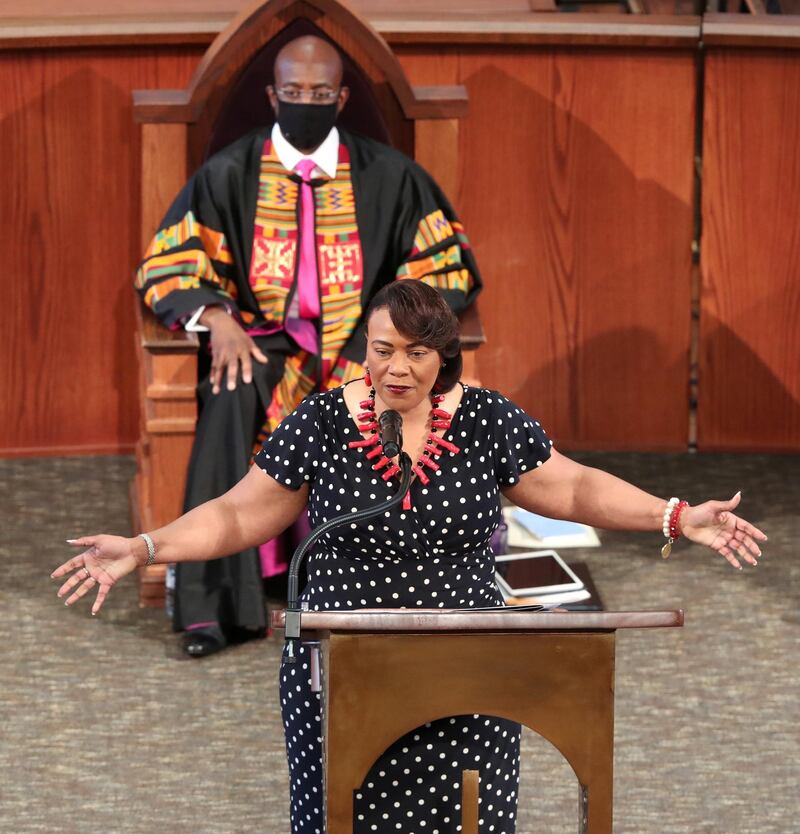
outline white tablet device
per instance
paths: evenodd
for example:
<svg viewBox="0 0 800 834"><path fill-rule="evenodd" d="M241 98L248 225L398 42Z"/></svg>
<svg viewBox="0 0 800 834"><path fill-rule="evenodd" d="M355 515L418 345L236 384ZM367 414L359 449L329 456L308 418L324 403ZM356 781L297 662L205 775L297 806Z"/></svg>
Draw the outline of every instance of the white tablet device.
<svg viewBox="0 0 800 834"><path fill-rule="evenodd" d="M495 556L496 568L495 575L498 585L505 596L520 597L580 590L584 588L583 583L554 550L545 550Z"/></svg>

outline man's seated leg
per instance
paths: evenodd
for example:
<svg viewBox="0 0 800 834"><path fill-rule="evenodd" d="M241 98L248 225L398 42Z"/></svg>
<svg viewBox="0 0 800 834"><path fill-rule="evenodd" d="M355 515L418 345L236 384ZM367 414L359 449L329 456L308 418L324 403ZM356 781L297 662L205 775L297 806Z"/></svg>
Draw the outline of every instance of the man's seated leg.
<svg viewBox="0 0 800 834"><path fill-rule="evenodd" d="M224 493L244 477L250 466L254 442L263 424L267 405L271 399L273 389L283 374L283 355L271 352L267 365L253 363L253 383L245 384L239 380L233 391L224 386L214 395L207 377L198 388L200 414L188 472L184 512ZM183 642L184 650L192 656L205 656L221 649L230 643L265 635L266 624L260 560L257 547L229 557L205 562L186 562L176 565L173 624L176 631L186 631Z"/></svg>

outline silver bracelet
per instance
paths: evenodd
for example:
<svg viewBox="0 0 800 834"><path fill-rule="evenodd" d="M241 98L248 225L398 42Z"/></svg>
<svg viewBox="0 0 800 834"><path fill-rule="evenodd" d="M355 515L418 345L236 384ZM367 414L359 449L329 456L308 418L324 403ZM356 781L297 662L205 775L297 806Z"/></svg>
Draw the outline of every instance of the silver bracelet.
<svg viewBox="0 0 800 834"><path fill-rule="evenodd" d="M151 537L146 533L141 533L137 535L145 541L147 547L148 555L144 566L146 567L155 563L156 552L155 545Z"/></svg>

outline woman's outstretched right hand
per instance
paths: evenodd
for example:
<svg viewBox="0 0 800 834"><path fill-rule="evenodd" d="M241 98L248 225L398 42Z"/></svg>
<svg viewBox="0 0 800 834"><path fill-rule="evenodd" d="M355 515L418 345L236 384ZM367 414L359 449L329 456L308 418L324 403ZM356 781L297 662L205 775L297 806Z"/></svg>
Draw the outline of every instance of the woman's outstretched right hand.
<svg viewBox="0 0 800 834"><path fill-rule="evenodd" d="M96 535L67 541L71 546L87 548L83 552L59 566L50 576L55 579L72 574L62 585L57 593L60 598L66 597L65 604L69 606L87 594L97 586L98 590L91 612L93 616L99 611L113 585L120 579L134 571L139 565L136 556L135 549L137 542L143 544L142 540L109 535Z"/></svg>

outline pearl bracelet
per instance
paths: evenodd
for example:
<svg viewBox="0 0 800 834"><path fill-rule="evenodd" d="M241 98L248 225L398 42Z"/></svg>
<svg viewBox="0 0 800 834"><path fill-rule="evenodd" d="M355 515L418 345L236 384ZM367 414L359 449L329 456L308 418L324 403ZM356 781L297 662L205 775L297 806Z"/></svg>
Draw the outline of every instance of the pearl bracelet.
<svg viewBox="0 0 800 834"><path fill-rule="evenodd" d="M155 563L156 552L155 545L151 537L146 533L141 533L137 535L145 541L147 547L148 555L144 566L146 567Z"/></svg>
<svg viewBox="0 0 800 834"><path fill-rule="evenodd" d="M674 508L679 502L679 498L673 497L669 499L666 505L663 516L662 529L663 533L666 538L670 538L670 531L669 524L671 515Z"/></svg>

